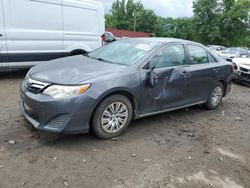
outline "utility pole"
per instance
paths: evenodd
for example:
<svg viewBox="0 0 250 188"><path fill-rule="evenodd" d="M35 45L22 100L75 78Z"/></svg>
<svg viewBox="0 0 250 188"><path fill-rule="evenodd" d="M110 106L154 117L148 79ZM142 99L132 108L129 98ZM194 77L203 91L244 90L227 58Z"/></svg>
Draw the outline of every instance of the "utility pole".
<svg viewBox="0 0 250 188"><path fill-rule="evenodd" d="M134 33L136 31L136 27L137 17L137 11L136 13L137 10L135 8L134 19Z"/></svg>
<svg viewBox="0 0 250 188"><path fill-rule="evenodd" d="M135 6L134 15L134 31L136 31L137 21L137 15L139 11L140 3L141 2L135 2Z"/></svg>

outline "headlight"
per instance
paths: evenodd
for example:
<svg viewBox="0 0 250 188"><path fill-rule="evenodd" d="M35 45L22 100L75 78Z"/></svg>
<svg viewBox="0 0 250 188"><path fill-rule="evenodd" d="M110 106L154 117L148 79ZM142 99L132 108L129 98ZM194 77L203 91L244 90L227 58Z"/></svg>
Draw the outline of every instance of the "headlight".
<svg viewBox="0 0 250 188"><path fill-rule="evenodd" d="M86 92L90 86L90 84L85 84L87 85L75 86L70 86L56 85L52 85L47 88L43 93L44 94L52 96L54 98L58 98L74 96L80 95Z"/></svg>
<svg viewBox="0 0 250 188"><path fill-rule="evenodd" d="M27 72L27 73L25 77L26 81L29 77L29 76L31 69Z"/></svg>

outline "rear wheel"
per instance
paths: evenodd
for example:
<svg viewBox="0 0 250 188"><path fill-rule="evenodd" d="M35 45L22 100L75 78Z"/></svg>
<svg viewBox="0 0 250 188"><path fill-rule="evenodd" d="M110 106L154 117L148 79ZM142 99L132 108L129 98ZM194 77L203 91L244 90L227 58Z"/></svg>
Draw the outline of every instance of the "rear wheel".
<svg viewBox="0 0 250 188"><path fill-rule="evenodd" d="M112 95L101 102L101 103L97 108L94 114L92 121L92 129L95 135L100 138L103 139L108 139L116 137L123 133L124 131L128 126L131 121L133 112L132 106L130 100L126 97L122 95Z"/></svg>
<svg viewBox="0 0 250 188"><path fill-rule="evenodd" d="M222 100L224 93L224 87L221 83L217 83L215 87L212 90L208 99L207 103L205 103L205 107L210 110L216 109L218 107Z"/></svg>

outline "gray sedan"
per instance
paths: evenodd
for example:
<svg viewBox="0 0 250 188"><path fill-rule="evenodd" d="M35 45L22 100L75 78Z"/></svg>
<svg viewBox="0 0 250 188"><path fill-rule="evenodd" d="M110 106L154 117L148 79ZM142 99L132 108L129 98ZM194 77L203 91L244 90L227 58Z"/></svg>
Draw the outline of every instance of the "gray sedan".
<svg viewBox="0 0 250 188"><path fill-rule="evenodd" d="M107 139L120 135L130 124L131 120L187 107L194 105L203 104L208 109L215 109L230 90L233 71L232 65L216 55L212 54L207 48L200 44L184 40L164 38L137 38L135 39L126 39L115 42L94 51L85 56L74 56L51 61L34 67L28 72L26 77L21 84L20 101L20 108L22 113L35 128L52 132L69 133L88 133L91 129L93 133L100 138Z"/></svg>

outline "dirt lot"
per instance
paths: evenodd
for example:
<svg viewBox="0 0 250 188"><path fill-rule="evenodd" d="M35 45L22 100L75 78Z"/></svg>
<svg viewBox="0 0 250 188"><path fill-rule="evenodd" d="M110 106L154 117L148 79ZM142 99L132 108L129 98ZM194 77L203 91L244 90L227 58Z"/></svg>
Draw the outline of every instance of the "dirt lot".
<svg viewBox="0 0 250 188"><path fill-rule="evenodd" d="M90 135L77 135L73 136L57 135L38 131L32 132L29 124L21 116L18 109L19 85L26 73L20 72L1 73L0 82L0 188L17 187L72 187L97 188L110 187L119 188L144 187L154 188L162 187L177 188L181 187L188 188L250 188L250 88L239 85L234 85L231 93L216 111L207 111L199 106L134 121L127 131L122 136L115 140L101 141Z"/></svg>

